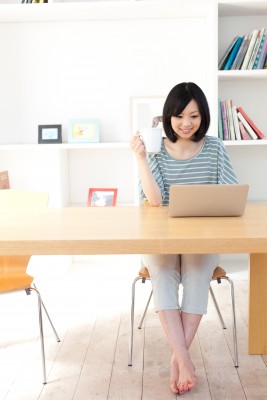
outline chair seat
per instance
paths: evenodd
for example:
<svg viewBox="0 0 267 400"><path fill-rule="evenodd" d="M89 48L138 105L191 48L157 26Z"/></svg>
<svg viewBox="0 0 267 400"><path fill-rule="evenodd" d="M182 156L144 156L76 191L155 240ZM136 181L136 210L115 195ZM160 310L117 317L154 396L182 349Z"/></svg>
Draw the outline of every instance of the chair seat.
<svg viewBox="0 0 267 400"><path fill-rule="evenodd" d="M0 272L0 293L4 293L14 291L24 290L29 288L31 285L33 281L33 277L25 273L10 272L7 274L3 273L1 274Z"/></svg>
<svg viewBox="0 0 267 400"><path fill-rule="evenodd" d="M224 276L226 276L226 272L222 267L218 266L217 266L214 271L213 274L212 279L218 279ZM139 273L138 273L140 278L150 279L150 275L148 270L147 267L143 266L139 271Z"/></svg>

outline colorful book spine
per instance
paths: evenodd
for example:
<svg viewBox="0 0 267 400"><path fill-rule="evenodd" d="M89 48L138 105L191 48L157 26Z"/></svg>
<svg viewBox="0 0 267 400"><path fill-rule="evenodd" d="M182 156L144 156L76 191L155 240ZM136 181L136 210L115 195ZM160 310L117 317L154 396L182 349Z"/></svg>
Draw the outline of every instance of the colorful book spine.
<svg viewBox="0 0 267 400"><path fill-rule="evenodd" d="M221 59L219 63L218 68L219 70L223 70L224 68L224 66L229 55L236 42L238 38L238 36L236 36L232 41L226 50Z"/></svg>
<svg viewBox="0 0 267 400"><path fill-rule="evenodd" d="M236 139L235 134L234 126L233 122L232 109L232 100L228 99L225 102L226 106L227 116L228 126L229 138L230 140L234 140Z"/></svg>
<svg viewBox="0 0 267 400"><path fill-rule="evenodd" d="M233 104L232 111L233 121L235 132L236 141L237 140L242 140L241 134L240 131L239 123L237 113L237 107L234 105Z"/></svg>
<svg viewBox="0 0 267 400"><path fill-rule="evenodd" d="M240 132L242 139L243 140L251 140L251 138L248 133L247 133L243 124L240 120L239 122L239 126Z"/></svg>
<svg viewBox="0 0 267 400"><path fill-rule="evenodd" d="M265 34L263 34L259 48L254 62L253 69L257 69L258 67L258 65L260 57L264 43L266 36L266 29L264 33Z"/></svg>
<svg viewBox="0 0 267 400"><path fill-rule="evenodd" d="M225 140L229 140L228 124L227 119L227 115L226 106L224 101L221 101L222 118L223 126L223 139Z"/></svg>
<svg viewBox="0 0 267 400"><path fill-rule="evenodd" d="M236 64L235 69L238 70L240 69L245 57L249 44L250 39L249 35L245 35L245 37L243 43L241 52L239 56L238 57Z"/></svg>
<svg viewBox="0 0 267 400"><path fill-rule="evenodd" d="M231 67L234 61L236 56L237 56L238 51L242 43L243 39L244 38L239 36L228 58L224 67L224 70L230 70Z"/></svg>
<svg viewBox="0 0 267 400"><path fill-rule="evenodd" d="M243 124L246 130L253 140L257 140L258 138L258 137L255 132L251 127L242 114L238 111L237 114L237 115L239 119ZM238 110L238 108L236 109Z"/></svg>
<svg viewBox="0 0 267 400"><path fill-rule="evenodd" d="M267 47L267 35L266 35L264 43L262 49L259 59L257 69L262 69L264 65L265 57L266 59Z"/></svg>
<svg viewBox="0 0 267 400"><path fill-rule="evenodd" d="M219 98L218 105L218 136L222 141L223 139L223 129L222 116L221 103Z"/></svg>
<svg viewBox="0 0 267 400"><path fill-rule="evenodd" d="M253 50L251 56L247 69L252 69L258 52L259 47L261 43L262 38L265 30L264 28L260 28L262 29L258 31L258 33Z"/></svg>
<svg viewBox="0 0 267 400"><path fill-rule="evenodd" d="M244 53L244 47L246 43L247 39L247 35L243 36L242 42L234 61L232 64L230 69L233 70L237 69L237 64L242 54L243 51Z"/></svg>
<svg viewBox="0 0 267 400"><path fill-rule="evenodd" d="M243 108L240 106L238 106L237 109L238 112L242 114L242 115L245 119L247 122L251 127L256 134L258 138L263 139L264 137L264 135L255 124L251 119L245 112Z"/></svg>
<svg viewBox="0 0 267 400"><path fill-rule="evenodd" d="M251 38L249 44L244 60L241 67L241 70L246 70L248 66L251 55L253 51L253 50L256 40L258 33L258 29L257 31L256 29L252 31L250 35Z"/></svg>

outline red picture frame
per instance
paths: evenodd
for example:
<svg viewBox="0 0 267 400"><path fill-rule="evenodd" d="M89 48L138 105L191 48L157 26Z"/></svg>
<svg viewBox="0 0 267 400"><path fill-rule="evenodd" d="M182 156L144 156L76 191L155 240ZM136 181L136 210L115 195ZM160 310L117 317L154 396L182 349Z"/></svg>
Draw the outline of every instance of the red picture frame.
<svg viewBox="0 0 267 400"><path fill-rule="evenodd" d="M114 206L116 205L117 197L117 193L118 189L116 188L89 188L88 195L87 206Z"/></svg>

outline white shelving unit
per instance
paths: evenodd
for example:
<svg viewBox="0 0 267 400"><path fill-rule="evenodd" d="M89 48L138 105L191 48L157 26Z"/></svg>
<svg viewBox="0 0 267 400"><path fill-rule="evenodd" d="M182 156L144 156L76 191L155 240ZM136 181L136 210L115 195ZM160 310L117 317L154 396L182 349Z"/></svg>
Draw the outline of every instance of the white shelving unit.
<svg viewBox="0 0 267 400"><path fill-rule="evenodd" d="M242 106L263 132L267 135L267 118L262 106L265 102L267 89L267 70L241 70L233 71L218 71L218 94L221 99L232 99L234 104L238 104ZM267 1L245 1L247 2L219 3L218 8L218 61L221 58L225 50L231 41L235 36L248 34L251 30L256 29L267 28Z"/></svg>
<svg viewBox="0 0 267 400"><path fill-rule="evenodd" d="M267 86L267 70L239 70L237 71L217 71L218 95L221 99L232 99L233 103L241 105L255 123L265 135L266 139L262 140L236 141L224 141L240 181L249 183L250 187L249 196L250 200L267 201L267 187L266 180L261 178L261 173L267 169L267 116L265 109ZM240 1L232 2L218 2L218 44L217 65L228 45L235 36L247 34L254 29L267 28L267 1Z"/></svg>

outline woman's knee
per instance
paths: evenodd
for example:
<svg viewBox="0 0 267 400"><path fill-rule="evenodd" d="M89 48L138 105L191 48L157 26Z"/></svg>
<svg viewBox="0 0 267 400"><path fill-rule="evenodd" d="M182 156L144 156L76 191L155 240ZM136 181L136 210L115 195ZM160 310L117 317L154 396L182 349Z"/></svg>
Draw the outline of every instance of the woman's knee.
<svg viewBox="0 0 267 400"><path fill-rule="evenodd" d="M180 271L180 264L178 256L174 254L166 254L162 255L152 254L145 254L143 255L142 256L142 263L147 267L149 271L151 276L152 276L162 271L164 274L164 271Z"/></svg>

